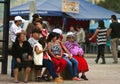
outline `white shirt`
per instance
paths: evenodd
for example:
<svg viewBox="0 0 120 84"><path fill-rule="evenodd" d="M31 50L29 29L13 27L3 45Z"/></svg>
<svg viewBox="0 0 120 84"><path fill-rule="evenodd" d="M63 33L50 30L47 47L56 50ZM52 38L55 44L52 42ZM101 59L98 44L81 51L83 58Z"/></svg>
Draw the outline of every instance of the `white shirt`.
<svg viewBox="0 0 120 84"><path fill-rule="evenodd" d="M31 36L28 40L28 41L33 49L34 45L39 41L37 40L32 37Z"/></svg>
<svg viewBox="0 0 120 84"><path fill-rule="evenodd" d="M39 50L43 50L43 49L41 44L37 42L34 46L33 49L33 54L34 58L33 59L35 65L43 65L43 52L39 54L36 53L35 49L36 45L39 49Z"/></svg>
<svg viewBox="0 0 120 84"><path fill-rule="evenodd" d="M12 26L10 28L10 38L12 42L15 42L16 38L16 34L21 32L22 30L22 29L19 25L19 28L16 24L12 24Z"/></svg>
<svg viewBox="0 0 120 84"><path fill-rule="evenodd" d="M81 29L80 27L80 31L78 32L77 33L77 42L80 43L84 43L85 41L85 32L82 27Z"/></svg>

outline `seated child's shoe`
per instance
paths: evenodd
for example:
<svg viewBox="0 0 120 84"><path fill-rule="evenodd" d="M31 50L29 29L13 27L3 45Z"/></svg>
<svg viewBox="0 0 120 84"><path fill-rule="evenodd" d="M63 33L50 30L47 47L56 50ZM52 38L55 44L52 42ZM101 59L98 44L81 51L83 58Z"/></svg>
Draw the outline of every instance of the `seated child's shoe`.
<svg viewBox="0 0 120 84"><path fill-rule="evenodd" d="M82 75L81 78L85 80L89 80L88 79L85 75Z"/></svg>
<svg viewBox="0 0 120 84"><path fill-rule="evenodd" d="M50 76L44 75L43 74L42 79L46 81L50 81L52 80L48 77Z"/></svg>
<svg viewBox="0 0 120 84"><path fill-rule="evenodd" d="M80 81L80 78L75 77L71 79L74 81Z"/></svg>
<svg viewBox="0 0 120 84"><path fill-rule="evenodd" d="M42 81L42 77L36 77L35 80L37 82L41 82Z"/></svg>
<svg viewBox="0 0 120 84"><path fill-rule="evenodd" d="M57 79L56 77L54 81L57 82L64 82L61 78L57 77Z"/></svg>

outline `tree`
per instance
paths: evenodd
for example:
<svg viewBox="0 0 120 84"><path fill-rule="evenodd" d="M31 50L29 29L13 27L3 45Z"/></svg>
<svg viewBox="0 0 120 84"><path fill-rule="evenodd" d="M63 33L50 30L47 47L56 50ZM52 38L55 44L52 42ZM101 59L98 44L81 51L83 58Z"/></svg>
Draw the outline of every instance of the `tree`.
<svg viewBox="0 0 120 84"><path fill-rule="evenodd" d="M120 0L107 0L103 1L102 0L99 4L98 2L98 5L110 10L114 11L115 12L120 13Z"/></svg>

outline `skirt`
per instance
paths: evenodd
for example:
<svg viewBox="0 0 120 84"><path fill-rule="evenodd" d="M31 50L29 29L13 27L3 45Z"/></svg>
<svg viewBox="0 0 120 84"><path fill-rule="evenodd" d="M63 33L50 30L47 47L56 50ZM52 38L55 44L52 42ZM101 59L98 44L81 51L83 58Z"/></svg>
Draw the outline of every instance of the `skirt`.
<svg viewBox="0 0 120 84"><path fill-rule="evenodd" d="M73 58L75 58L78 62L78 72L80 73L81 72L85 72L89 71L88 65L86 60L84 60L86 59L81 56L73 56Z"/></svg>

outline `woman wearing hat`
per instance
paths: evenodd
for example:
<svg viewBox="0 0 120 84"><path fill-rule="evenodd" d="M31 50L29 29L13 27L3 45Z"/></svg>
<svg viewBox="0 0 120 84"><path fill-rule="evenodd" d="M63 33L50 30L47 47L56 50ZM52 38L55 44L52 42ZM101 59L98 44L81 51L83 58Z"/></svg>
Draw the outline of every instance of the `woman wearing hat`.
<svg viewBox="0 0 120 84"><path fill-rule="evenodd" d="M80 81L81 80L77 77L78 73L78 69L77 71L78 65L78 64L77 60L73 58L71 54L68 50L64 45L62 41L61 35L62 37L62 30L60 29L55 29L52 31L58 34L58 39L59 37L58 42L59 42L61 47L63 51L63 58L67 61L67 65L69 69L70 75L72 76L72 80L76 81Z"/></svg>
<svg viewBox="0 0 120 84"><path fill-rule="evenodd" d="M88 67L88 65L84 57L82 56L84 56L84 52L77 42L74 41L74 34L72 32L68 32L67 35L67 40L64 44L69 51L73 56L73 58L75 58L78 62L78 72L80 73L81 71L82 75L81 78L85 80L88 80L85 75L85 72L89 70Z"/></svg>

